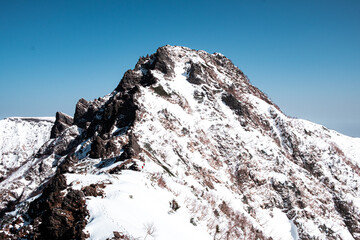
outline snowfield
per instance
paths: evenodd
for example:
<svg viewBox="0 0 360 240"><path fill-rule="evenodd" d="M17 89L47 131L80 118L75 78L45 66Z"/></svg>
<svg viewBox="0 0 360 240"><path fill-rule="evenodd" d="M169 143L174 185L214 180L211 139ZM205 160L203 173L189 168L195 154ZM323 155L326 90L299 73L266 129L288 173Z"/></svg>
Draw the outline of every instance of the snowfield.
<svg viewBox="0 0 360 240"><path fill-rule="evenodd" d="M113 231L118 231L132 236L135 238L144 239L147 235L147 239L212 239L204 226L195 226L189 222L191 216L186 208L180 206L176 211L172 210L170 204L174 199L174 195L156 185L157 184L148 177L150 176L140 172L128 171L124 171L121 175L110 177L106 177L103 175L68 175L67 178L68 183L80 183L73 185L76 189L93 183L104 182L112 182L104 189L105 193L105 198L89 197L87 201L87 207L90 213L89 223L85 229L90 235L90 239L105 239L113 236ZM146 233L151 229L155 230L150 235Z"/></svg>

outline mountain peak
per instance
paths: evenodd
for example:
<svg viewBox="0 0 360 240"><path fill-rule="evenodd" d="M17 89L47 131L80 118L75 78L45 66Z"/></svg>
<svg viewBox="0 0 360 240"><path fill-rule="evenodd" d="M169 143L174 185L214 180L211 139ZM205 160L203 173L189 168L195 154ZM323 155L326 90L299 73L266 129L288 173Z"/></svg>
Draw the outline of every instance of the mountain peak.
<svg viewBox="0 0 360 240"><path fill-rule="evenodd" d="M243 72L224 56L218 53L211 54L183 47L166 45L160 48L152 55L140 58L134 69L127 71L114 91L106 96L92 101L80 99L76 106L74 118L58 113L52 132L52 139L45 143L31 159L31 163L20 173L15 171L15 176L21 176L3 186L10 190L4 196L16 196L19 201L12 205L16 213L7 213L2 221L3 236L10 238L61 239L116 239L153 238L164 239L357 239L360 235L360 206L358 202L360 195L360 140L344 136L319 125L298 119L289 118L263 93L251 84Z"/></svg>

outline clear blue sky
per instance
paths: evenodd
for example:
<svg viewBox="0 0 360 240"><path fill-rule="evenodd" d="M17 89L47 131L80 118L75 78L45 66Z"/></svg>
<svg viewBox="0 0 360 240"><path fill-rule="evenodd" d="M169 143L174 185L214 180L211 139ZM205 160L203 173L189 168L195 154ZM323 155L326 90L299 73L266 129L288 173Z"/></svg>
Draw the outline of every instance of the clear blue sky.
<svg viewBox="0 0 360 240"><path fill-rule="evenodd" d="M56 111L62 111L72 115L77 101L81 97L92 99L107 94L115 88L125 71L134 66L140 56L153 53L160 46L168 44L185 46L210 52L220 52L232 60L250 79L253 84L269 95L287 115L306 119L319 123L348 135L360 137L360 1L310 0L242 0L232 1L228 0L216 1L211 0L197 1L133 1L38 1L0 0L0 119L11 116L54 116Z"/></svg>

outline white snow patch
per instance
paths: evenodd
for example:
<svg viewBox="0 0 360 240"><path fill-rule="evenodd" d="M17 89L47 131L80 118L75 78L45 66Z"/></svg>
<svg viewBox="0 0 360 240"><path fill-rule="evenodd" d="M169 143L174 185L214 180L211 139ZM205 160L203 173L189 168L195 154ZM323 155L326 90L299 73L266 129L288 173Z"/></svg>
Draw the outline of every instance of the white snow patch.
<svg viewBox="0 0 360 240"><path fill-rule="evenodd" d="M105 198L97 198L91 197L87 198L87 205L90 215L88 223L85 229L90 235L90 239L105 239L113 236L113 231L123 232L137 238L145 239L146 233L146 228L152 225L155 229L153 236L148 236L147 239L156 239L160 240L177 239L181 240L186 239L212 239L207 232L205 227L201 225L195 226L190 223L190 215L185 207L181 207L176 211L171 211L170 202L176 197L169 192L161 188L153 186L150 180L145 173L124 170L121 175L94 175L90 177L89 175L83 175L67 174L67 181L75 184L79 184L78 188L99 181L103 181L107 178L111 179L112 184L107 185L104 190L105 194Z"/></svg>

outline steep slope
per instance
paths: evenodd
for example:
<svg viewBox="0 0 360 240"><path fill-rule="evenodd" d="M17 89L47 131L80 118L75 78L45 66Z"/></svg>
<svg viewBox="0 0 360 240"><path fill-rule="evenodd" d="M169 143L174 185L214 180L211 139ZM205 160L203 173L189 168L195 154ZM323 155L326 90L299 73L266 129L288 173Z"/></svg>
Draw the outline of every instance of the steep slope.
<svg viewBox="0 0 360 240"><path fill-rule="evenodd" d="M44 143L50 139L50 130L54 124L55 118L51 117L34 118L24 117L13 117L0 120L0 154L1 158L0 165L0 184L1 184L22 166L27 164L28 160ZM18 189L13 189L14 191L7 187L0 185L2 190L0 194L0 209L4 208L9 200L11 201L16 199L21 195L21 191Z"/></svg>
<svg viewBox="0 0 360 240"><path fill-rule="evenodd" d="M313 123L285 116L270 99L250 83L243 73L221 54L211 54L182 47L164 46L151 56L139 59L134 69L127 71L116 89L110 94L91 102L81 99L77 104L74 119L58 117L50 140L35 156L31 170L23 174L25 179L34 179L40 166L47 165L47 171L41 171L43 178L37 179L38 189L32 180L22 183L24 199L13 212L8 213L2 222L2 236L7 238L64 239L136 239L360 239L360 169L360 139L347 137Z"/></svg>
<svg viewBox="0 0 360 240"><path fill-rule="evenodd" d="M0 121L0 153L1 157L0 166L0 174L4 179L8 174L8 172L22 165L23 161L29 157L43 145L50 137L50 131L55 120L54 118L8 118Z"/></svg>

